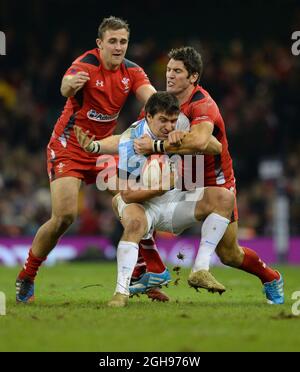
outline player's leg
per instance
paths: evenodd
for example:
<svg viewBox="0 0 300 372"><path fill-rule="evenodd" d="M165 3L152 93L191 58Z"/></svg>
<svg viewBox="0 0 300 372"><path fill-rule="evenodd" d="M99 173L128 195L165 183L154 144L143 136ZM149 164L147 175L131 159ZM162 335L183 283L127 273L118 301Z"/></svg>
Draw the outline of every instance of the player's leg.
<svg viewBox="0 0 300 372"><path fill-rule="evenodd" d="M165 301L169 300L166 295L159 291L158 286L167 284L171 279L169 272L165 266L164 267L165 269L161 272L152 272L148 271L143 273L142 272L137 281L132 281L129 289L130 289L130 295L146 293L148 297L154 300ZM127 208L135 205L133 204L126 205L119 194L113 198L113 209L116 215L120 218L125 230L126 231L124 224L128 224L132 220L133 214L128 212ZM147 210L146 214L147 222L147 234L145 235L152 236L148 233L151 228L152 231L152 226L154 222L153 213L154 213L149 206L145 208L138 204L135 204L137 206L143 211ZM152 245L153 243L152 239L144 239L142 240L143 244L150 241ZM126 211L127 216L125 219L124 211ZM144 234L142 237L144 238ZM156 283L156 285L152 284Z"/></svg>
<svg viewBox="0 0 300 372"><path fill-rule="evenodd" d="M166 268L166 267L161 258L158 251L154 237L150 237L152 238L141 240L140 244L139 245L139 252L141 256L142 256L147 267L147 271L153 272L156 273L162 273Z"/></svg>
<svg viewBox="0 0 300 372"><path fill-rule="evenodd" d="M167 268L161 258L154 238L155 232L151 238L141 240L139 244L139 254L138 261L133 273L132 278L136 277L138 279L132 280L132 284L133 282L143 278L141 277L149 273L161 274L167 272ZM158 287L152 287L146 291L146 296L153 301L165 302L169 301L169 297Z"/></svg>
<svg viewBox="0 0 300 372"><path fill-rule="evenodd" d="M224 293L225 287L215 279L209 271L209 268L211 257L228 226L234 205L234 197L232 193L224 188L212 187L208 187L204 189L203 197L197 202L195 209L195 216L197 220L204 220L201 230L201 239L199 248L188 282L193 288L204 288L212 292Z"/></svg>
<svg viewBox="0 0 300 372"><path fill-rule="evenodd" d="M123 234L117 248L117 266L118 270L117 279L117 283L114 295L108 305L112 307L121 307L126 306L129 296L129 287L131 276L138 258L138 244L143 237L148 231L148 222L144 208L138 204L134 204L124 205L124 201L121 207L122 200L118 206L116 206L116 197L113 201L114 210L118 209L118 213L121 218L121 221L124 228Z"/></svg>
<svg viewBox="0 0 300 372"><path fill-rule="evenodd" d="M139 243L139 254L137 262L132 275L131 282L137 281L147 272L159 274L163 273L167 268L160 256L160 255L155 242L154 237L151 237L147 239L142 239ZM169 297L158 288L152 288L146 292L147 296L151 299L165 302L169 300ZM110 172L107 177L115 177L117 173L117 168L118 158L117 156L113 162L111 159ZM119 192L114 189L108 189L114 196ZM111 182L110 185L118 185L116 178L115 181Z"/></svg>
<svg viewBox="0 0 300 372"><path fill-rule="evenodd" d="M55 246L58 240L72 223L76 217L77 213L78 194L81 182L80 180L74 177L62 177L50 183L52 208L52 214L50 219L43 225L38 230L29 251L28 257L23 268L19 273L16 284L17 290L17 301L22 302L30 302L34 299L33 290L33 283L39 268L43 261L45 261L48 255Z"/></svg>
<svg viewBox="0 0 300 372"><path fill-rule="evenodd" d="M260 279L264 287L263 289L267 297L269 303L275 303L280 304L284 302L283 285L283 280L279 272L269 267L262 261L254 250L246 247L241 247L238 243L238 222L235 221L230 224L223 237L219 243L216 251L223 264L240 269L256 276Z"/></svg>
<svg viewBox="0 0 300 372"><path fill-rule="evenodd" d="M201 240L198 253L193 270L194 271L202 269L208 270L211 256L215 250L216 246L215 242L220 240L224 233L230 221L230 217L233 209L234 198L232 193L224 188L212 187L206 187L203 196L197 203L195 209L195 216L198 221L204 220L201 231Z"/></svg>

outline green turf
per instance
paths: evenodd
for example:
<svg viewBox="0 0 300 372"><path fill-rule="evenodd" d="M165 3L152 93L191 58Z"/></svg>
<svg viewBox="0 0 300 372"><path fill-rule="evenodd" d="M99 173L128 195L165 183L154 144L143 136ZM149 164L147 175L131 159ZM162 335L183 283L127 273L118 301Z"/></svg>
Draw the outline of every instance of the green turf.
<svg viewBox="0 0 300 372"><path fill-rule="evenodd" d="M279 306L267 305L261 292L261 285L257 278L233 269L216 268L212 270L215 275L227 288L227 292L221 296L203 291L199 293L187 286L186 281L188 270L182 270L179 286L170 285L166 291L172 299L169 303L152 303L144 296L132 299L128 307L121 309L106 308L106 303L111 297L114 287L116 269L114 264L64 264L49 268L42 268L36 282L36 303L31 305L16 305L14 301L14 281L18 269L0 267L0 290L7 295L7 316L0 316L0 351L300 351L300 317L293 316L291 312L292 301L291 294L295 291L300 291L300 267L280 267L285 279L286 304ZM92 284L96 286L84 287Z"/></svg>

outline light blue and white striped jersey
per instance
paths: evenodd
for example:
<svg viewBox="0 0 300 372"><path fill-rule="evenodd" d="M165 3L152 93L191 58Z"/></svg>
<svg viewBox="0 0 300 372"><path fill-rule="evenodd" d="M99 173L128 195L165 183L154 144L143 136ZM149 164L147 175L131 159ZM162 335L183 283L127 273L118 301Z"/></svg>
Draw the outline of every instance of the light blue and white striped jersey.
<svg viewBox="0 0 300 372"><path fill-rule="evenodd" d="M119 170L119 174L121 178L127 177L129 175L133 175L134 177L138 177L144 164L146 160L146 156L136 154L134 150L134 140L141 137L145 134L149 135L152 139L156 139L156 138L150 129L145 118L132 124L121 136L119 144L119 164L118 166Z"/></svg>
<svg viewBox="0 0 300 372"><path fill-rule="evenodd" d="M147 158L143 155L139 155L135 153L134 148L134 140L141 137L145 134L149 135L153 139L158 139L152 132L148 125L148 124L145 118L132 124L121 136L119 144L119 176L122 178L126 178L130 175L132 175L136 178L140 175L143 166ZM176 130L189 131L190 125L188 118L182 113L180 113L178 120L176 124Z"/></svg>

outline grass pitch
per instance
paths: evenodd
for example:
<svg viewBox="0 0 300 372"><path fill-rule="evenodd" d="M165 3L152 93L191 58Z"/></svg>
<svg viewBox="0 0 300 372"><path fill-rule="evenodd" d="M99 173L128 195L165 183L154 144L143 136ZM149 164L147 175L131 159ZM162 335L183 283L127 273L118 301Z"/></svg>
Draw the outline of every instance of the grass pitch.
<svg viewBox="0 0 300 372"><path fill-rule="evenodd" d="M0 316L0 351L201 351L300 351L300 316L293 316L291 310L294 301L290 298L294 291L300 291L300 267L278 267L284 276L286 301L284 305L267 305L261 291L261 285L259 279L238 270L223 268L213 268L212 271L228 290L221 296L204 291L198 292L188 287L186 282L188 270L181 270L179 285L170 284L165 291L171 298L170 303L158 303L149 301L146 296L131 299L128 308L114 309L105 307L113 292L116 275L116 265L109 263L98 264L63 264L50 268L42 267L36 281L36 303L29 305L16 305L14 282L18 269L0 267L0 290L7 295L7 316ZM173 280L178 277L173 271Z"/></svg>

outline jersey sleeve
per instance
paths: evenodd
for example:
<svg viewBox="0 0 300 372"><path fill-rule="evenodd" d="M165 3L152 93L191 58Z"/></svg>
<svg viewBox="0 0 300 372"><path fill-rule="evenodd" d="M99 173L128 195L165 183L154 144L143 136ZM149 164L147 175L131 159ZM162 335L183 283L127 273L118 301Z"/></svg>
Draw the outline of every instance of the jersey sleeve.
<svg viewBox="0 0 300 372"><path fill-rule="evenodd" d="M119 157L118 170L119 178L122 179L128 179L133 170L131 169L130 164L129 165L131 159L134 155L134 148L132 136L131 131L132 133L131 128L128 128L121 136L119 144Z"/></svg>
<svg viewBox="0 0 300 372"><path fill-rule="evenodd" d="M64 75L65 76L75 75L79 72L81 71L89 73L88 65L85 63L81 63L75 60L72 64L67 70Z"/></svg>
<svg viewBox="0 0 300 372"><path fill-rule="evenodd" d="M120 179L129 179L139 181L142 168L146 160L146 156L136 154L134 150L134 139L137 138L134 131L135 127L130 127L122 134L120 139L119 146L119 156L118 173Z"/></svg>
<svg viewBox="0 0 300 372"><path fill-rule="evenodd" d="M128 178L130 174L128 167L128 154L130 151L132 146L130 142L131 141L125 141L119 144L119 155L118 172L119 178L124 180L128 179Z"/></svg>
<svg viewBox="0 0 300 372"><path fill-rule="evenodd" d="M131 90L132 90L134 94L138 88L143 85L151 85L150 81L147 75L142 68L136 65L136 67L129 69L132 71L130 71L132 82L132 86Z"/></svg>
<svg viewBox="0 0 300 372"><path fill-rule="evenodd" d="M207 99L209 100L195 102L192 106L191 109L190 122L191 120L191 126L194 125L200 124L203 122L209 122L213 124L214 125L218 116L219 112L219 110L216 104L212 99Z"/></svg>

